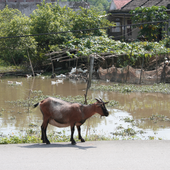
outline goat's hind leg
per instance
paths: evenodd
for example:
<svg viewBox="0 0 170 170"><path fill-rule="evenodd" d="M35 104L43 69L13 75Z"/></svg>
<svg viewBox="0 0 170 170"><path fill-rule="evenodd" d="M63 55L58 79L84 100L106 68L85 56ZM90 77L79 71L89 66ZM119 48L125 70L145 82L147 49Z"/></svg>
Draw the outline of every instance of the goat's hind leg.
<svg viewBox="0 0 170 170"><path fill-rule="evenodd" d="M75 125L74 125L72 126L71 127L71 136L70 140L72 144L73 145L77 144L76 143L73 136L74 135Z"/></svg>
<svg viewBox="0 0 170 170"><path fill-rule="evenodd" d="M42 134L41 141L42 139L43 143L50 144L50 142L47 137L46 132L48 124L48 122L46 123L43 121L41 128L41 132Z"/></svg>
<svg viewBox="0 0 170 170"><path fill-rule="evenodd" d="M81 133L81 127L80 126L76 126L78 131L78 138L82 141L80 142L84 142L86 141L82 138Z"/></svg>

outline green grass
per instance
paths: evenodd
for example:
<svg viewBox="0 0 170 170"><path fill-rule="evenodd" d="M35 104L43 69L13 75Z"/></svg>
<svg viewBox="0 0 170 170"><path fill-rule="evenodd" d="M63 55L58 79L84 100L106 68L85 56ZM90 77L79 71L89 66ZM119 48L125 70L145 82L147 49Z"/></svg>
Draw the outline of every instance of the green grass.
<svg viewBox="0 0 170 170"><path fill-rule="evenodd" d="M40 135L41 133L38 131L32 130L34 129L30 129L25 132L25 135L19 134L20 135L15 135L3 136L1 133L0 140L0 144L13 144L30 143L42 143ZM60 133L52 132L48 134L48 138L51 143L62 142L70 142L70 135L65 135L65 133L59 132ZM112 140L112 138L106 137L104 135L100 135L94 134L95 135L91 135L87 137L85 137L86 142L87 141L95 141L108 140ZM77 136L75 136L75 140L78 142L79 141Z"/></svg>
<svg viewBox="0 0 170 170"><path fill-rule="evenodd" d="M0 65L0 73L12 72L21 71L22 69L22 67L18 66L4 66Z"/></svg>

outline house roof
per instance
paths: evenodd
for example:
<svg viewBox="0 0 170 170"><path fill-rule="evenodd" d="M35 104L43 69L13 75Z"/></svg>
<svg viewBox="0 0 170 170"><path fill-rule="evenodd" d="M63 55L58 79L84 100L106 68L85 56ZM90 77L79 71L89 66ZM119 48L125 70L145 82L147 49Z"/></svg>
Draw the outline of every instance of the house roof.
<svg viewBox="0 0 170 170"><path fill-rule="evenodd" d="M157 5L161 6L165 6L166 7L169 3L170 5L170 0L163 0Z"/></svg>
<svg viewBox="0 0 170 170"><path fill-rule="evenodd" d="M113 0L116 6L116 9L120 9L129 2L132 0Z"/></svg>
<svg viewBox="0 0 170 170"><path fill-rule="evenodd" d="M136 7L140 7L142 6L146 7L157 6L163 6L167 7L168 4L170 4L170 0L131 0L130 2L125 5L120 9L125 10L132 10L136 8Z"/></svg>

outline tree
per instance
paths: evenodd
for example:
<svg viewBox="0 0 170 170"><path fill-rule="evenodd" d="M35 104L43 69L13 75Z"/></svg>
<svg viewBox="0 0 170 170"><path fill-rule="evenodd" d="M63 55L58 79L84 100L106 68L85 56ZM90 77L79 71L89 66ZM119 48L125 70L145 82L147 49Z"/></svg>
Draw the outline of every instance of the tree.
<svg viewBox="0 0 170 170"><path fill-rule="evenodd" d="M70 30L71 20L72 16L74 12L69 8L64 7L62 8L57 4L45 3L45 1L43 1L41 5L37 5L38 9L37 9L30 15L31 21L31 33L34 34L63 32ZM50 45L57 44L61 44L65 41L69 41L68 40L72 35L72 33L68 33L70 32L63 34L62 33L58 34L52 34L37 36L35 38L38 43L38 46L39 50L43 51L43 49L48 50Z"/></svg>
<svg viewBox="0 0 170 170"><path fill-rule="evenodd" d="M100 11L108 11L111 3L109 2L111 1L105 0L88 0L89 5L90 3L90 8L95 8L95 10Z"/></svg>
<svg viewBox="0 0 170 170"><path fill-rule="evenodd" d="M27 17L20 12L19 10L15 9L11 9L7 6L1 11L0 12L0 23L1 21L0 28L0 37L13 37L11 38L4 38L0 39L0 54L1 58L5 60L5 61L15 65L22 63L26 58L27 53L27 49L29 49L31 48L35 53L36 45L35 41L33 37L28 37L24 38L20 36L22 35L26 35L30 34L30 22L29 17Z"/></svg>
<svg viewBox="0 0 170 170"><path fill-rule="evenodd" d="M143 36L150 41L159 41L161 38L162 33L162 29L165 25L168 22L161 22L163 21L168 19L169 18L166 11L166 7L162 6L154 6L150 7L140 7L134 8L136 9L129 12L134 16L132 16L132 20L133 24L143 23L144 24L133 26L135 27L140 27L139 36ZM146 22L154 22L157 21L162 21L160 22L154 23L146 24Z"/></svg>
<svg viewBox="0 0 170 170"><path fill-rule="evenodd" d="M52 33L61 32L57 34L55 34L43 35L35 37L36 41L38 44L38 50L42 55L49 50L51 45L60 45L74 38L75 37L80 37L88 35L103 35L104 31L103 30L99 30L85 31L74 32L74 30L79 30L104 27L111 26L111 24L107 19L105 16L106 12L100 12L93 9L89 9L81 8L81 10L77 11L76 12L71 9L66 7L66 6L62 8L57 4L45 3L45 1L43 1L41 5L38 5L38 9L37 9L30 15L31 21L31 34ZM70 32L68 31L73 31L74 33ZM64 32L66 33L61 33Z"/></svg>
<svg viewBox="0 0 170 170"><path fill-rule="evenodd" d="M106 12L96 11L94 8L90 9L81 8L81 10L77 12L73 15L72 21L72 30L78 30L89 29L89 31L77 32L79 33L73 34L77 37L85 36L86 35L97 36L106 35L105 32L106 34L105 30L99 29L94 30L90 30L90 29L106 27L111 26L113 26L114 25L110 23L105 16L106 14Z"/></svg>
<svg viewBox="0 0 170 170"><path fill-rule="evenodd" d="M84 0L84 2L86 2L90 4L90 8L95 8L96 11L108 11L111 3L111 0ZM75 2L82 2L82 0L58 0L62 2L65 1L67 1L72 2L70 1Z"/></svg>
<svg viewBox="0 0 170 170"><path fill-rule="evenodd" d="M100 12L93 9L87 9L81 8L81 10L75 12L71 9L66 7L61 8L58 4L45 3L44 0L40 6L39 4L37 9L28 17L22 14L19 10L6 7L6 8L0 11L0 37L7 37L0 39L0 57L5 60L16 65L20 64L27 61L31 59L34 63L38 63L39 67L46 58L44 54L46 54L52 49L51 46L55 46L55 49L61 47L61 45L75 38L83 37L87 36L92 37L90 36L106 35L105 29L97 29L103 27L114 26L107 19L105 15L107 12ZM74 30L83 30L88 29L90 31L82 31L74 32ZM31 34L35 36L27 36ZM90 30L90 29L96 28L94 30ZM12 38L6 38L10 36Z"/></svg>

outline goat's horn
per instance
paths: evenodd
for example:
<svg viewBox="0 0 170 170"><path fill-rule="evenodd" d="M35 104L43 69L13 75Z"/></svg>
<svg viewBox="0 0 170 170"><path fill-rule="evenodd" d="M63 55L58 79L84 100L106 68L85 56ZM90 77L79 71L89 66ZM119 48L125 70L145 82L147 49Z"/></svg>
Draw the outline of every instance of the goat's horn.
<svg viewBox="0 0 170 170"><path fill-rule="evenodd" d="M94 98L99 102L101 102L98 98Z"/></svg>
<svg viewBox="0 0 170 170"><path fill-rule="evenodd" d="M100 101L104 103L102 99L99 97Z"/></svg>

